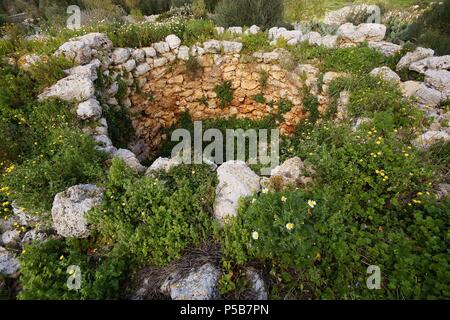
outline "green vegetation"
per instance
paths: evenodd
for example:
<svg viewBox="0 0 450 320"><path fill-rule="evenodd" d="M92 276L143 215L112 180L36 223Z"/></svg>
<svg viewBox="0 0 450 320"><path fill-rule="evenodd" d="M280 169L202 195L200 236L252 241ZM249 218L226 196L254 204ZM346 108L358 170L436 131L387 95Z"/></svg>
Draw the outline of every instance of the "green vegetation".
<svg viewBox="0 0 450 320"><path fill-rule="evenodd" d="M21 205L41 212L50 208L55 194L64 190L71 185L101 178L103 174L102 162L104 157L96 150L94 141L83 133L78 124L71 104L52 100L41 103L35 102L35 97L41 89L63 76L63 68L67 66L67 61L56 58L50 58L47 66L39 64L31 68L30 72L26 72L15 66L1 64L0 77L6 85L0 89L0 133L3 138L0 144L0 162L3 166L8 168L0 179L1 184L10 188L13 198L18 200Z"/></svg>
<svg viewBox="0 0 450 320"><path fill-rule="evenodd" d="M273 26L279 26L282 21L283 9L283 1L279 0L221 0L217 5L215 12L215 17L217 24L225 27L238 26L250 26L254 24L264 28L269 28Z"/></svg>
<svg viewBox="0 0 450 320"><path fill-rule="evenodd" d="M114 159L106 183L106 200L104 204L91 212L89 219L102 236L108 238L116 245L125 246L132 257L131 261L139 265L146 263L163 266L179 257L183 249L190 245L198 245L207 238L211 230L210 212L214 199L216 178L212 171L207 165L189 166L181 165L173 169L167 174L162 174L155 179L134 177L131 171L122 161Z"/></svg>
<svg viewBox="0 0 450 320"><path fill-rule="evenodd" d="M118 250L113 250L103 257L92 247L96 244L86 239L70 239L64 240L52 239L44 242L28 245L21 256L21 275L20 279L22 287L18 298L22 300L63 300L86 299L111 299L119 297L119 291L121 284L129 265L123 250L119 256ZM79 290L69 290L67 286L68 277L72 275L68 272L68 266L79 266L81 279Z"/></svg>
<svg viewBox="0 0 450 320"><path fill-rule="evenodd" d="M446 0L441 3L436 3L407 28L403 36L403 40L411 39L415 39L416 44L421 46L433 48L437 55L444 55L450 53L450 33L449 29L450 11L450 0Z"/></svg>
<svg viewBox="0 0 450 320"><path fill-rule="evenodd" d="M233 91L231 81L225 81L221 84L219 84L215 86L214 90L220 102L220 108L224 108L230 104L233 98Z"/></svg>
<svg viewBox="0 0 450 320"><path fill-rule="evenodd" d="M223 264L233 271L255 260L262 264L271 279L271 298L369 299L378 298L401 299L430 299L450 296L450 287L443 284L450 271L446 260L448 241L446 234L449 225L445 215L449 205L448 200L438 204L431 190L436 178L435 172L444 165L431 163L425 160L419 152L405 142L414 122L401 126L403 115L378 112L372 127L363 126L354 133L347 124L337 125L331 122L310 123L306 122L300 125L295 135L283 141L282 154L284 159L297 155L313 166L317 172L314 185L300 190L292 189L250 197L242 202L238 218L220 234L224 256ZM365 286L367 265L378 265L382 271L382 290L367 290ZM390 97L392 104L396 97Z"/></svg>
<svg viewBox="0 0 450 320"><path fill-rule="evenodd" d="M221 298L242 299L250 286L244 274L250 265L262 273L271 299L450 299L449 236L449 197L438 197L437 184L449 181L450 142L438 142L426 150L416 149L411 142L430 122L422 111L404 99L398 85L368 74L376 67L387 66L394 68L400 57L418 45L431 46L439 54L449 53L448 28L450 1L434 5L414 23L391 27L391 41L410 41L398 55L387 57L363 44L354 47L329 49L304 43L289 47L284 39L270 47L265 29L283 25L283 14L290 22L322 15L326 10L340 7L345 1L218 0L134 0L76 1L86 12L87 24L80 30L61 29L65 14L54 0L49 0L42 13L30 11L43 17L43 29L51 38L44 42L23 40L30 30L16 25L2 25L0 44L0 95L0 219L11 218L13 200L46 224L55 194L79 183L94 183L104 188L105 196L102 204L86 213L91 232L86 239L62 238L49 232L47 240L25 245L21 254L17 253L21 263L21 274L17 282L0 275L0 299L13 297L13 288L20 288L19 299L110 299L127 298L130 281L141 268L165 270L193 248L201 248L207 242L218 246L223 274L219 282ZM342 74L327 85L331 103L324 113L319 112L319 97L305 87L299 92L308 118L298 124L293 135L281 137L280 162L296 156L303 160L313 182L287 185L279 178L270 181L270 188L240 200L238 216L221 228L212 219L218 177L209 165L177 165L169 169L138 177L121 159L109 159L97 150L95 141L85 133L75 115L75 103L53 100L37 101L37 94L66 75L64 70L73 66L72 62L52 55L56 48L69 38L95 31L106 33L117 47L145 47L175 33L189 46L211 39L232 40L235 36L227 32L219 36L214 21L223 26L263 26L263 33L242 35L243 59L258 51L270 51L277 47L287 48L292 58L279 63L289 72L299 63L310 63L319 68L318 89L322 94L323 74L332 70ZM294 104L288 99L270 100L268 87L269 71L255 69L261 90L253 93L253 101L272 111L269 115L258 121L238 117L209 119L202 122L202 130L217 128L225 135L227 129L277 129ZM130 111L122 106L102 108L108 124L108 135L116 148L126 148L135 136ZM228 107L233 100L234 91L231 81L223 81L213 88L221 109ZM367 290L367 268L370 264L381 268L381 290ZM82 284L80 290L69 290L66 284L70 265L80 266ZM177 128L185 128L193 135L194 123L187 110L175 125L163 132L168 136ZM43 55L43 60L25 71L17 61L25 52ZM348 92L347 118L337 122L338 100L343 90ZM313 30L325 34L335 31L335 27L312 21L301 26L305 32ZM197 58L190 56L186 63L186 72L194 80L203 69ZM114 79L99 71L95 85L99 92L108 88ZM128 85L125 76L116 78L119 88L115 97L120 103L127 95ZM167 157L178 142L165 140L160 147L159 156ZM398 0L391 3L382 0L383 9L413 5L413 0ZM422 75L405 70L398 72L402 80L424 80ZM162 13L156 22L143 22L143 15ZM123 14L129 14L140 23L126 24L120 21ZM213 102L204 94L196 101L208 108ZM365 17L356 12L347 18L360 23ZM158 95L147 91L147 101L154 101ZM358 127L354 126L356 118L368 120ZM447 101L440 108L449 111ZM259 174L258 164L252 167Z"/></svg>
<svg viewBox="0 0 450 320"><path fill-rule="evenodd" d="M363 74L367 74L375 68L384 65L394 67L397 62L400 58L399 56L390 57L386 57L377 51L368 47L363 44L356 47L329 49L322 46L312 46L305 42L295 46L288 48L296 62L301 63L310 63L312 62L318 65L319 69L324 72L329 71L353 73Z"/></svg>

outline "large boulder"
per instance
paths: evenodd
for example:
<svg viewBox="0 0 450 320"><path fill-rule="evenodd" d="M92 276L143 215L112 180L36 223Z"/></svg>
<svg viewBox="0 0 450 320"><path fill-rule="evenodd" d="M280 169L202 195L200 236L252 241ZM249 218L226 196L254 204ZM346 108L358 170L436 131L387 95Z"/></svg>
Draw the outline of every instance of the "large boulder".
<svg viewBox="0 0 450 320"><path fill-rule="evenodd" d="M224 163L218 167L217 171L219 182L216 189L216 197L214 207L214 215L221 223L226 222L227 217L233 217L237 215L238 201L242 197L251 195L260 190L260 177L255 173L242 161L236 161L232 160Z"/></svg>
<svg viewBox="0 0 450 320"><path fill-rule="evenodd" d="M119 149L113 153L113 156L120 159L124 161L127 166L132 169L135 173L139 174L143 174L146 170L147 169L145 166L141 165L139 161L134 153L127 149Z"/></svg>
<svg viewBox="0 0 450 320"><path fill-rule="evenodd" d="M450 67L450 55L444 55L446 56L442 56L430 57L414 62L409 65L409 70L415 71L424 74L429 70L434 70L449 69Z"/></svg>
<svg viewBox="0 0 450 320"><path fill-rule="evenodd" d="M376 68L371 71L370 74L374 76L377 76L387 81L400 82L400 76L387 66L383 66L383 67Z"/></svg>
<svg viewBox="0 0 450 320"><path fill-rule="evenodd" d="M359 4L357 5L352 5L346 6L337 10L331 11L326 13L323 22L330 25L341 25L347 22L352 15L363 13L370 14L379 8L375 5Z"/></svg>
<svg viewBox="0 0 450 320"><path fill-rule="evenodd" d="M93 82L89 77L85 76L80 76L76 74L62 79L52 86L46 89L38 96L38 100L41 101L51 98L58 98L65 101L75 101L80 102L85 101L94 96L95 92L95 86Z"/></svg>
<svg viewBox="0 0 450 320"><path fill-rule="evenodd" d="M0 274L3 274L7 276L12 276L18 272L20 267L20 265L19 261L15 258L13 254L2 247L0 247Z"/></svg>
<svg viewBox="0 0 450 320"><path fill-rule="evenodd" d="M73 60L79 64L85 64L90 62L93 56L93 50L99 51L102 50L110 50L112 47L112 43L110 39L104 34L100 33L91 33L75 38L71 39L67 42L60 46L58 50L55 53L55 55L62 55L68 58Z"/></svg>
<svg viewBox="0 0 450 320"><path fill-rule="evenodd" d="M414 95L416 98L418 103L422 104L427 106L434 107L438 106L442 101L443 100L443 96L441 92L440 91L430 87L423 83L418 87L418 88Z"/></svg>
<svg viewBox="0 0 450 320"><path fill-rule="evenodd" d="M400 84L400 88L404 97L409 98L413 96L415 96L416 93L421 86L422 84L421 82L417 81L410 80L410 81L401 82Z"/></svg>
<svg viewBox="0 0 450 320"><path fill-rule="evenodd" d="M270 29L269 30L269 39L271 42L271 44L275 44L278 39L281 38L285 40L286 40L289 45L294 45L302 41L302 37L303 35L301 31L299 30L288 30L284 27L280 28L274 27Z"/></svg>
<svg viewBox="0 0 450 320"><path fill-rule="evenodd" d="M341 41L346 42L356 43L360 43L366 41L380 41L384 39L386 31L386 26L381 24L373 23L364 23L356 26L351 23L345 23L339 27L336 33Z"/></svg>
<svg viewBox="0 0 450 320"><path fill-rule="evenodd" d="M392 56L401 51L402 47L399 45L390 42L382 41L369 41L368 44L369 47L376 50L386 56Z"/></svg>
<svg viewBox="0 0 450 320"><path fill-rule="evenodd" d="M220 277L220 270L209 262L203 265L190 271L188 275L184 277L181 277L176 273L171 274L164 282L161 287L161 292L170 296L172 300L212 300L218 298L217 284Z"/></svg>
<svg viewBox="0 0 450 320"><path fill-rule="evenodd" d="M423 149L427 149L428 148L435 143L439 141L449 141L450 139L450 135L444 131L433 131L431 130L424 133L414 140L413 143L416 147Z"/></svg>
<svg viewBox="0 0 450 320"><path fill-rule="evenodd" d="M406 53L399 61L396 67L396 70L399 71L405 68L407 68L414 62L430 57L434 55L434 50L426 48L421 47L417 47L414 51Z"/></svg>
<svg viewBox="0 0 450 320"><path fill-rule="evenodd" d="M429 70L425 72L425 83L439 91L442 95L442 100L450 100L450 71L444 70Z"/></svg>
<svg viewBox="0 0 450 320"><path fill-rule="evenodd" d="M302 173L304 170L304 164L302 160L298 157L295 157L288 159L285 161L280 165L271 170L271 176L280 176L294 181L299 178Z"/></svg>
<svg viewBox="0 0 450 320"><path fill-rule="evenodd" d="M52 214L53 226L59 235L66 237L84 238L89 236L89 230L85 215L88 211L101 203L103 199L104 190L91 184L79 184L71 187L55 196L51 213Z"/></svg>

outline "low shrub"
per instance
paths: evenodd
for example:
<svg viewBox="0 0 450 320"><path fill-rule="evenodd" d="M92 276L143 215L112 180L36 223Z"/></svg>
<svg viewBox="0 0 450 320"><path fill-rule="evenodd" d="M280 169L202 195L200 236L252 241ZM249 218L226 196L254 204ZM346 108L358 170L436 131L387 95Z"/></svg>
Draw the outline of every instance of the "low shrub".
<svg viewBox="0 0 450 320"><path fill-rule="evenodd" d="M450 0L446 0L439 3L435 3L427 10L400 35L399 38L403 40L412 40L417 45L433 48L437 55L444 55L450 53L450 34L448 24L450 17Z"/></svg>
<svg viewBox="0 0 450 320"><path fill-rule="evenodd" d="M205 131L212 128L220 130L225 137L227 128L233 130L242 129L245 131L249 129L272 129L277 127L276 121L277 119L275 115L273 116L268 116L260 120L240 119L234 117L228 118L207 119L202 122L202 129ZM192 137L194 132L194 123L188 112L184 112L181 116L179 121L172 127L166 130L166 134L169 138L172 132L178 128L182 128L188 130ZM170 157L172 149L179 143L168 139L161 145L160 152L161 156ZM203 148L204 148L211 142L203 142ZM225 147L224 145L223 153L225 156Z"/></svg>
<svg viewBox="0 0 450 320"><path fill-rule="evenodd" d="M106 184L105 203L92 211L88 218L102 236L108 239L117 245L126 247L133 259L128 262L138 265L147 263L158 266L163 266L180 257L182 251L188 246L197 245L208 237L211 230L210 212L214 196L216 177L213 171L206 165L178 166L154 179L146 177L140 179L135 177L132 172L121 160L113 159Z"/></svg>
<svg viewBox="0 0 450 320"><path fill-rule="evenodd" d="M367 116L372 117L377 112L379 117L382 114L389 119L393 117L393 125L398 126L412 127L418 125L421 120L419 112L408 103L403 100L402 94L398 86L394 83L374 77L370 75L356 75L340 78L333 80L329 87L330 95L336 99L341 91L345 90L350 91L349 103L347 107L349 114L356 117L361 116ZM389 117L387 114L393 114Z"/></svg>
<svg viewBox="0 0 450 320"><path fill-rule="evenodd" d="M233 271L241 270L245 265L258 263L264 267L270 278L269 283L271 298L311 299L430 299L449 296L450 289L443 279L450 271L445 260L447 249L446 231L448 224L445 213L449 204L448 199L438 203L431 190L432 185L436 178L434 170L429 165L425 165L419 153L413 148L404 144L394 130L385 131L379 123L377 127L363 128L353 133L346 124L336 125L330 122L312 124L308 122L301 125L295 135L283 143L282 152L285 157L299 156L316 169L313 187L282 192L266 193L249 197L242 201L237 218L218 235L222 242L223 259L224 265L236 263ZM378 265L381 270L381 290L368 290L365 284L368 276L366 270L368 265Z"/></svg>
<svg viewBox="0 0 450 320"><path fill-rule="evenodd" d="M21 256L21 273L20 280L22 288L17 298L23 300L66 300L91 299L116 299L120 297L121 283L125 277L128 269L127 256L123 252L119 253L114 249L103 257L94 251L96 245L89 240L71 239L51 239L44 242L37 242L26 246ZM75 277L76 273L69 274L69 266L79 267L80 273L80 289L71 291L68 286L69 277Z"/></svg>
<svg viewBox="0 0 450 320"><path fill-rule="evenodd" d="M270 45L268 39L267 34L262 32L260 32L256 34L252 34L244 35L241 37L241 41L243 45L242 52L245 53L252 53L258 51L269 51L270 47Z"/></svg>
<svg viewBox="0 0 450 320"><path fill-rule="evenodd" d="M370 48L365 44L355 47L330 49L322 46L310 46L306 41L296 46L291 46L287 48L291 53L294 59L299 63L315 62L323 73L330 71L351 73L360 74L365 74L370 73L373 69L382 65L394 66L399 57L386 57L379 52Z"/></svg>
<svg viewBox="0 0 450 320"><path fill-rule="evenodd" d="M215 19L217 24L225 27L251 25L255 24L263 28L269 28L275 26L279 26L279 23L282 22L283 8L283 1L279 0L221 0L217 5L215 11Z"/></svg>
<svg viewBox="0 0 450 320"><path fill-rule="evenodd" d="M54 84L59 80L66 76L65 70L70 68L74 65L72 62L63 57L57 57L51 56L45 61L40 62L31 66L29 71L32 79L36 82L35 86L38 92L42 92L42 90Z"/></svg>
<svg viewBox="0 0 450 320"><path fill-rule="evenodd" d="M219 99L221 109L222 108L224 108L230 104L233 98L233 95L234 91L232 87L231 81L224 81L224 82L215 86L214 90L217 95L218 100Z"/></svg>
<svg viewBox="0 0 450 320"><path fill-rule="evenodd" d="M4 184L10 188L14 198L24 207L41 211L50 210L55 194L77 184L97 181L103 177L103 171L101 164L105 157L95 150L95 141L78 130L63 128L53 129L49 128L46 139L33 142L35 146L31 156L18 165L9 173L4 174L2 178Z"/></svg>
<svg viewBox="0 0 450 320"><path fill-rule="evenodd" d="M202 43L210 39L214 38L215 34L215 27L214 22L210 20L197 19L187 20L183 36L183 43L189 46L193 45L197 43Z"/></svg>

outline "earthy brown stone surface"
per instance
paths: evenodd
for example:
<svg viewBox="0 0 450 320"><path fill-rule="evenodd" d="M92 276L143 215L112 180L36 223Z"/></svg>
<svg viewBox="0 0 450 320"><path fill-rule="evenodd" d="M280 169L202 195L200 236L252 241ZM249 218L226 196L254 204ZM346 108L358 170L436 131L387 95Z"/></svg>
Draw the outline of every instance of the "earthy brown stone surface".
<svg viewBox="0 0 450 320"><path fill-rule="evenodd" d="M277 102L281 99L289 99L293 104L292 110L283 115L284 120L280 124L281 134L291 134L296 124L306 116L302 104L302 87L304 82L298 76L298 81L293 81L295 75L275 64L269 64L253 62L243 62L238 55L216 55L209 54L198 58L201 69L194 78L187 73L185 62L178 60L169 65L154 68L144 75L147 80L139 92L133 92L130 97L132 104L131 111L135 116L133 122L138 138L145 141L150 148L150 156L157 151L160 144L164 137L161 129L167 128L176 123L183 111L188 111L193 120L201 120L209 118L230 117L246 118L257 120L277 112ZM228 106L221 108L220 101L214 89L226 80L230 81L234 90L233 99ZM261 93L267 102L274 101L274 107L254 101L254 96ZM261 84L261 74L263 69L268 76L267 83L263 88Z"/></svg>

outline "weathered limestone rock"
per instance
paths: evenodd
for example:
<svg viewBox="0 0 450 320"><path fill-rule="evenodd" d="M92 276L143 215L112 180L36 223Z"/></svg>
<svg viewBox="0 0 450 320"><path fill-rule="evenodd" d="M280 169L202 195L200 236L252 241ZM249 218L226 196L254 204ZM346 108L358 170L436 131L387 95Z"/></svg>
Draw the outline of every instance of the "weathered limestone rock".
<svg viewBox="0 0 450 320"><path fill-rule="evenodd" d="M246 272L246 276L250 284L251 290L252 299L257 300L267 300L268 298L268 293L267 293L264 281L261 277L259 273L253 268L248 268Z"/></svg>
<svg viewBox="0 0 450 320"><path fill-rule="evenodd" d="M136 68L135 72L134 72L137 77L141 76L148 72L151 69L148 63L140 63ZM166 58L162 58L160 59L164 59ZM156 58L155 61L157 60Z"/></svg>
<svg viewBox="0 0 450 320"><path fill-rule="evenodd" d="M112 43L106 35L101 33L90 33L83 36L71 39L67 42L60 46L58 50L55 53L55 55L62 55L69 59L74 60L78 64L85 64L90 62L92 58L93 54L93 49L97 50L108 50L112 48Z"/></svg>
<svg viewBox="0 0 450 320"><path fill-rule="evenodd" d="M383 55L388 56L392 56L396 54L397 52L401 51L402 47L399 45L390 42L382 41L369 41L368 44L369 47L378 51L382 53Z"/></svg>
<svg viewBox="0 0 450 320"><path fill-rule="evenodd" d="M420 87L422 83L418 81L414 81L410 80L412 81L408 81L402 82L401 81L400 86L403 96L407 98L414 96Z"/></svg>
<svg viewBox="0 0 450 320"><path fill-rule="evenodd" d="M116 48L112 53L112 57L113 63L117 65L126 62L129 58L131 54L130 51L130 49L126 48Z"/></svg>
<svg viewBox="0 0 450 320"><path fill-rule="evenodd" d="M134 59L130 59L128 60L123 64L123 68L128 72L129 72L133 71L136 67L136 61Z"/></svg>
<svg viewBox="0 0 450 320"><path fill-rule="evenodd" d="M13 254L2 247L0 247L0 274L3 274L8 276L12 276L18 272L20 267L19 261L15 258Z"/></svg>
<svg viewBox="0 0 450 320"><path fill-rule="evenodd" d="M421 47L417 47L413 52L409 52L404 55L400 60L397 65L396 68L397 71L407 68L414 62L430 57L434 55L434 50Z"/></svg>
<svg viewBox="0 0 450 320"><path fill-rule="evenodd" d="M162 54L166 53L170 51L170 48L167 42L162 41L153 44L153 48L155 49L157 53Z"/></svg>
<svg viewBox="0 0 450 320"><path fill-rule="evenodd" d="M260 189L259 176L255 173L242 161L227 161L218 167L217 171L219 182L216 191L216 197L214 207L214 217L223 223L226 222L227 217L233 217L237 215L238 201L240 197L248 196L256 192Z"/></svg>
<svg viewBox="0 0 450 320"><path fill-rule="evenodd" d="M146 57L146 52L142 49L136 49L134 50L133 50L131 55L134 60L138 63L144 62Z"/></svg>
<svg viewBox="0 0 450 320"><path fill-rule="evenodd" d="M152 47L145 47L141 49L145 52L146 58L152 58L156 56L157 55L156 50Z"/></svg>
<svg viewBox="0 0 450 320"><path fill-rule="evenodd" d="M95 87L93 82L90 78L86 77L81 77L77 75L72 75L58 81L57 83L50 87L45 89L43 93L38 96L38 100L42 101L52 97L58 98L65 101L70 101L74 100L79 102L84 101L92 97L95 93Z"/></svg>
<svg viewBox="0 0 450 320"><path fill-rule="evenodd" d="M166 36L165 40L171 50L173 50L179 47L181 43L181 39L177 36L173 34Z"/></svg>
<svg viewBox="0 0 450 320"><path fill-rule="evenodd" d="M84 120L93 119L97 119L101 117L102 113L102 108L99 103L95 98L92 98L79 104L77 108L77 114L78 118Z"/></svg>
<svg viewBox="0 0 450 320"><path fill-rule="evenodd" d="M153 162L147 170L145 174L147 176L152 176L154 172L159 171L168 171L170 160L171 159L167 158L159 157Z"/></svg>
<svg viewBox="0 0 450 320"><path fill-rule="evenodd" d="M19 232L15 229L14 229L4 232L1 236L1 241L4 246L9 247L15 247L20 240L20 236Z"/></svg>
<svg viewBox="0 0 450 320"><path fill-rule="evenodd" d="M245 31L245 34L251 34L255 35L256 34L260 31L260 27L256 26L257 25L252 25L250 28Z"/></svg>
<svg viewBox="0 0 450 320"><path fill-rule="evenodd" d="M397 73L396 73L388 67L384 66L382 67L376 68L371 71L370 74L374 76L378 76L387 81L401 82L400 81L401 79L400 78Z"/></svg>
<svg viewBox="0 0 450 320"><path fill-rule="evenodd" d="M144 173L146 171L146 167L140 164L139 160L137 159L135 154L129 150L125 149L119 149L112 155L115 157L122 159L128 167L130 167L135 173L140 174Z"/></svg>
<svg viewBox="0 0 450 320"><path fill-rule="evenodd" d="M444 55L446 56L442 56L430 57L417 61L414 62L409 65L409 70L415 71L424 74L429 70L434 70L449 69L450 67L450 55Z"/></svg>
<svg viewBox="0 0 450 320"><path fill-rule="evenodd" d="M415 94L413 94L417 97L417 101L421 104L433 107L438 106L441 102L443 98L442 94L441 92L422 83L418 88Z"/></svg>
<svg viewBox="0 0 450 320"><path fill-rule="evenodd" d="M58 234L64 237L86 238L89 234L89 230L85 215L88 211L102 202L103 196L103 191L102 189L90 184L82 184L71 187L64 191L56 195L53 203L52 212L53 225Z"/></svg>
<svg viewBox="0 0 450 320"><path fill-rule="evenodd" d="M89 63L85 65L80 65L63 71L68 75L75 75L81 77L86 77L90 79L91 81L95 81L98 77L97 73L97 69L101 66L101 62L97 59L94 59Z"/></svg>
<svg viewBox="0 0 450 320"><path fill-rule="evenodd" d="M450 100L450 71L444 70L429 70L425 72L425 83L439 91L442 95L442 100Z"/></svg>
<svg viewBox="0 0 450 320"><path fill-rule="evenodd" d="M217 40L210 40L203 43L203 47L206 53L219 53L221 49L221 42Z"/></svg>
<svg viewBox="0 0 450 320"><path fill-rule="evenodd" d="M413 143L416 147L420 148L425 149L429 148L430 146L439 141L449 141L450 139L450 135L447 133L443 131L427 131L414 140Z"/></svg>
<svg viewBox="0 0 450 320"><path fill-rule="evenodd" d="M181 60L186 61L189 59L189 47L185 46L181 46L178 51L177 58Z"/></svg>
<svg viewBox="0 0 450 320"><path fill-rule="evenodd" d="M366 41L379 41L383 40L386 32L386 26L381 24L371 23L364 23L356 26L351 23L345 23L339 27L336 33L341 40L345 42L360 43Z"/></svg>
<svg viewBox="0 0 450 320"><path fill-rule="evenodd" d="M161 286L161 292L170 295L172 300L212 300L218 298L217 284L220 277L220 272L215 266L210 263L206 263L198 268L192 270L186 277L182 278L176 273L172 274Z"/></svg>
<svg viewBox="0 0 450 320"><path fill-rule="evenodd" d="M226 30L232 34L241 35L243 32L242 27L230 27Z"/></svg>
<svg viewBox="0 0 450 320"><path fill-rule="evenodd" d="M27 54L23 56L18 60L18 64L23 70L27 71L30 70L32 66L37 64L43 61L43 59L41 56L34 54Z"/></svg>
<svg viewBox="0 0 450 320"><path fill-rule="evenodd" d="M234 53L238 53L242 50L242 46L243 46L241 42L226 41L222 41L223 50L225 54Z"/></svg>
<svg viewBox="0 0 450 320"><path fill-rule="evenodd" d="M348 22L348 17L353 14L362 12L365 13L370 14L376 10L377 10L377 5L358 4L356 5L352 5L346 6L337 10L331 11L326 13L323 22L330 25L341 25Z"/></svg>
<svg viewBox="0 0 450 320"><path fill-rule="evenodd" d="M37 231L36 229L32 229L24 234L24 235L21 242L23 246L23 244L27 244L31 243L35 241L42 241L46 239L47 237L47 235L45 233Z"/></svg>

